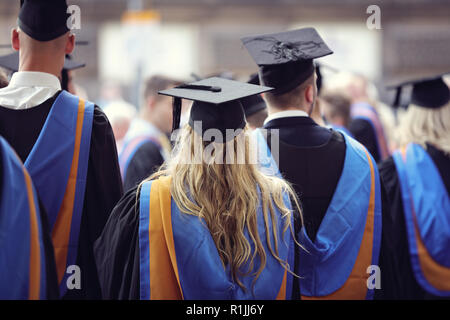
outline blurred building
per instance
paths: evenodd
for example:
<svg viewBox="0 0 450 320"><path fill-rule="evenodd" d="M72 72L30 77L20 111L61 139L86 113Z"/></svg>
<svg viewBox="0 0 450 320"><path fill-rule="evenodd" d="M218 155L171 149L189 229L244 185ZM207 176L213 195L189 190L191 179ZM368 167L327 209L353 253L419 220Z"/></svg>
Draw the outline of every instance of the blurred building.
<svg viewBox="0 0 450 320"><path fill-rule="evenodd" d="M394 0L386 1L362 0L141 0L68 0L68 4L75 4L81 7L81 29L76 32L78 39L88 41L90 45L77 48L75 52L76 59L87 62L87 67L77 72L76 79L86 88L91 99L98 99L101 91L101 83L114 81L123 86L126 98L136 104L139 90L136 84L144 76L155 73L164 73L188 80L191 73L203 76L228 70L244 79L257 69L239 40L244 35L275 32L297 27L315 26L336 53L322 60L326 63L339 69L358 72L366 75L378 84L387 79L430 73L450 71L450 0ZM19 0L2 0L0 4L0 43L9 43L10 29L15 26ZM381 10L381 30L370 30L365 23L370 15L366 11L369 5L378 5ZM148 10L146 14L134 16L124 15L127 10ZM130 20L142 20L142 24L133 25ZM8 53L8 49L1 49L0 54Z"/></svg>

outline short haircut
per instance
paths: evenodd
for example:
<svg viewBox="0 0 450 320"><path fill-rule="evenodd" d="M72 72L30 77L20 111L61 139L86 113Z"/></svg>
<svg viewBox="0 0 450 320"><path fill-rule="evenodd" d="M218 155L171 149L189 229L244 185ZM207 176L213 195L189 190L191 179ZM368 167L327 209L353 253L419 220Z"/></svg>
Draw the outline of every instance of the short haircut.
<svg viewBox="0 0 450 320"><path fill-rule="evenodd" d="M274 107L278 109L296 108L301 106L302 100L302 96L306 89L310 85L315 85L315 76L314 78L315 73L314 73L309 77L302 83L298 86L292 90L286 93L278 95L275 95L269 92L265 93L264 97L269 107Z"/></svg>
<svg viewBox="0 0 450 320"><path fill-rule="evenodd" d="M349 125L351 114L350 116L351 111L350 109L351 105L351 101L345 95L338 93L325 93L322 97L323 100L329 104L326 114L330 119L330 120L338 116L343 118L345 125Z"/></svg>
<svg viewBox="0 0 450 320"><path fill-rule="evenodd" d="M143 95L144 101L151 97L159 98L158 97L158 92L162 90L165 90L173 86L175 86L181 84L181 82L171 78L159 75L155 75L145 80L144 85L143 91Z"/></svg>
<svg viewBox="0 0 450 320"><path fill-rule="evenodd" d="M2 88L7 87L9 83L8 80L8 79L6 75L1 69L0 72L0 88Z"/></svg>

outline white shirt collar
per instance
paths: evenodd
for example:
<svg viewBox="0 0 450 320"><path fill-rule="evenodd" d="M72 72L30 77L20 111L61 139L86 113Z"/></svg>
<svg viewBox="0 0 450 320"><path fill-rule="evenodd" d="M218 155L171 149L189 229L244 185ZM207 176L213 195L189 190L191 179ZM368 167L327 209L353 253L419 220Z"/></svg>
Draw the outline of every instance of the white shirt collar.
<svg viewBox="0 0 450 320"><path fill-rule="evenodd" d="M305 111L301 110L285 110L287 111L282 111L274 113L270 115L265 119L264 124L265 126L269 121L280 118L295 117L309 117L309 116Z"/></svg>
<svg viewBox="0 0 450 320"><path fill-rule="evenodd" d="M49 73L39 72L22 71L14 73L11 79L9 86L12 87L33 87L50 88L58 91L61 90L61 85L59 79L55 76Z"/></svg>

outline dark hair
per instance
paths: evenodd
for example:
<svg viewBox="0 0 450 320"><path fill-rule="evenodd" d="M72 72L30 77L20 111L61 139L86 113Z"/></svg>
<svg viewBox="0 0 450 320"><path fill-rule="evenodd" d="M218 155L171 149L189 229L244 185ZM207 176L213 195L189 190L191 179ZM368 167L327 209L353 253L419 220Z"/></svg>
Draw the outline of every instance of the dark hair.
<svg viewBox="0 0 450 320"><path fill-rule="evenodd" d="M0 72L0 88L2 88L7 87L9 83L8 80L8 79L6 75L1 69Z"/></svg>

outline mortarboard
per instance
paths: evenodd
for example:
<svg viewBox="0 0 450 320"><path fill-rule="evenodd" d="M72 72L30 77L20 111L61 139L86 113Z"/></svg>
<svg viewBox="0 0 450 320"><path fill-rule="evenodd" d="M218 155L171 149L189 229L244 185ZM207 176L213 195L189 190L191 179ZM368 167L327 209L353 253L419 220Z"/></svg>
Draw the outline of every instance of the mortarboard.
<svg viewBox="0 0 450 320"><path fill-rule="evenodd" d="M190 126L195 129L194 121L202 121L202 132L196 132L202 135L207 129L217 129L221 131L226 138L226 129L231 129L235 130L244 128L246 124L244 111L240 99L260 94L271 90L271 88L249 84L217 77L213 77L188 84L183 84L171 89L160 91L159 94L170 96L174 97L174 107L173 130L178 130L181 112L181 99L186 99L194 101L191 110L189 122Z"/></svg>
<svg viewBox="0 0 450 320"><path fill-rule="evenodd" d="M32 38L38 41L51 41L63 35L69 31L67 24L67 22L70 16L67 12L68 7L66 1L67 0L21 0L20 5L20 10L18 18L18 25L20 29Z"/></svg>
<svg viewBox="0 0 450 320"><path fill-rule="evenodd" d="M443 75L448 74L448 72L443 74L433 76L425 78L418 78L386 87L389 89L396 89L395 101L394 102L394 107L399 107L402 90L404 86L412 85L410 103L424 108L435 109L442 107L450 101L450 92L449 88L442 78Z"/></svg>
<svg viewBox="0 0 450 320"><path fill-rule="evenodd" d="M260 68L259 74L262 84L276 88L271 92L275 95L283 94L292 90L298 86L314 73L315 69L313 59L319 58L333 53L328 47L314 28L305 28L285 32L255 36L245 37L241 39L244 45L256 63Z"/></svg>
<svg viewBox="0 0 450 320"><path fill-rule="evenodd" d="M266 104L262 97L259 95L255 95L247 97L241 99L241 102L244 109L245 116L248 117L256 113L261 110L263 110L267 108ZM250 78L247 83L253 84L254 85L258 85L260 84L259 77L257 73L251 75Z"/></svg>
<svg viewBox="0 0 450 320"><path fill-rule="evenodd" d="M3 56L0 57L0 67L4 67L3 68L13 72L17 72L19 67L19 52L16 52ZM68 71L77 69L81 68L85 66L85 63L79 62L76 61L72 59L72 57L68 55L66 57L63 69Z"/></svg>

